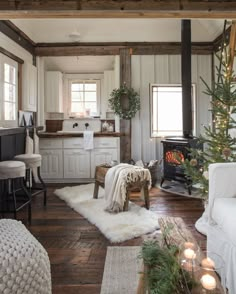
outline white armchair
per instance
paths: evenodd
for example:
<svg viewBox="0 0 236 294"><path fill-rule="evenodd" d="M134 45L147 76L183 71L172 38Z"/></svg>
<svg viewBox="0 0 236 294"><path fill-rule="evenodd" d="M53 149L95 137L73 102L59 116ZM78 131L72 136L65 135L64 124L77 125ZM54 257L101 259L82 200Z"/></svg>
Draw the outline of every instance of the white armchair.
<svg viewBox="0 0 236 294"><path fill-rule="evenodd" d="M220 274L225 276L226 282L226 287L228 288L229 294L236 294L236 163L216 163L209 166L209 197L208 218L209 224L207 234L207 250L216 253L222 257L225 263L224 272L220 273Z"/></svg>

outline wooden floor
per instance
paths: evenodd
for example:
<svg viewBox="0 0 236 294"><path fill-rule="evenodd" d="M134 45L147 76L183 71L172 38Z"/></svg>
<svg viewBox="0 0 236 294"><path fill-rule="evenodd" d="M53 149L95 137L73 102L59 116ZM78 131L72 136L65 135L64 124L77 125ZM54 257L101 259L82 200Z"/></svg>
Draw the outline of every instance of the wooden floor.
<svg viewBox="0 0 236 294"><path fill-rule="evenodd" d="M48 252L51 264L53 293L58 294L69 294L73 293L80 294L94 294L100 293L102 278L107 246L117 246L117 244L111 244L99 231L94 225L90 224L87 220L67 206L64 202L55 196L53 192L58 186L48 186L48 203L46 208L43 207L43 198L39 194L33 201L32 206L32 222L31 226L27 226L30 231L40 242ZM157 188L153 188L150 193L151 205L151 210L155 211L159 216L167 216L182 217L185 222L199 242L203 249L206 242L205 237L195 231L194 224L203 212L203 208L201 200L184 197L163 192ZM121 246L127 246L140 245L142 240L141 237L118 244ZM21 211L17 217L25 222L27 216L26 211ZM136 193L132 200L138 204L144 206Z"/></svg>

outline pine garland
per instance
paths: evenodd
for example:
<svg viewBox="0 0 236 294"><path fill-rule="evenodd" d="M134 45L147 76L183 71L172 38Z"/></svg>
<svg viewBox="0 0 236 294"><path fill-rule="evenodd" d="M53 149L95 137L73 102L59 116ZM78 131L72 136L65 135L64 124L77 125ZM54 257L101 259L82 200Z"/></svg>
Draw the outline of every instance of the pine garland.
<svg viewBox="0 0 236 294"><path fill-rule="evenodd" d="M144 242L140 256L143 259L144 263L147 267L147 274L146 272L147 283L151 294L184 294L191 293L191 291L198 283L192 278L188 272L182 269L178 261L177 254L178 256L178 248L175 246L161 247L157 241L148 241Z"/></svg>
<svg viewBox="0 0 236 294"><path fill-rule="evenodd" d="M108 101L111 108L114 112L115 114L120 116L121 119L130 119L134 117L136 113L136 112L140 110L140 98L138 94L133 88L128 88L125 83L124 85L117 89L114 89L110 95L110 99ZM129 106L127 110L122 109L121 98L122 98L127 96L128 100Z"/></svg>

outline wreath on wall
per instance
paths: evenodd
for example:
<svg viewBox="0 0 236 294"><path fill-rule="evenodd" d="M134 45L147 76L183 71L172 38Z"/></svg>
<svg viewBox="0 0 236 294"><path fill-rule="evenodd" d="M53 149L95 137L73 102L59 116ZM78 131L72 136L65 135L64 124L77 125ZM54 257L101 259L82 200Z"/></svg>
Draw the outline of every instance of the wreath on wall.
<svg viewBox="0 0 236 294"><path fill-rule="evenodd" d="M136 113L136 112L140 110L140 97L138 93L132 88L128 88L124 83L120 88L116 89L113 90L108 101L111 108L114 112L115 114L120 116L121 119L130 119L134 117ZM122 106L122 99L127 99L128 101L128 106L126 110Z"/></svg>

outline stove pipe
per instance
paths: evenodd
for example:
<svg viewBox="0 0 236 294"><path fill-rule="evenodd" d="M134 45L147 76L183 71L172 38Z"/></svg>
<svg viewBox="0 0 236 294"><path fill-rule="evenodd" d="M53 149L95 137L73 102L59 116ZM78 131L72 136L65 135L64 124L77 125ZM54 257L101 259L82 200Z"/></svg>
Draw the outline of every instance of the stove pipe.
<svg viewBox="0 0 236 294"><path fill-rule="evenodd" d="M191 20L181 20L181 66L182 88L182 96L183 118L183 136L186 138L192 137L192 100L191 98L192 94L191 75Z"/></svg>

